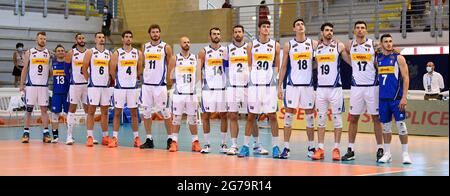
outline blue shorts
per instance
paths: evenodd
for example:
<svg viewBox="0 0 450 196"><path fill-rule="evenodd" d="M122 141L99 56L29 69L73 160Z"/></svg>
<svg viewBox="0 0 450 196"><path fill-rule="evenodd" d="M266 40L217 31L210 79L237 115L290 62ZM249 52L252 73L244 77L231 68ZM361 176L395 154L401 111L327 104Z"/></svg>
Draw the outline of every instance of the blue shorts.
<svg viewBox="0 0 450 196"><path fill-rule="evenodd" d="M402 121L406 119L406 113L405 111L401 112L399 107L400 103L400 100L381 100L380 98L379 103L379 118L381 123L387 123L392 121L392 116L394 116L396 122L401 121Z"/></svg>
<svg viewBox="0 0 450 196"><path fill-rule="evenodd" d="M54 113L60 113L63 111L66 113L68 113L69 105L69 103L67 99L67 94L53 94L52 98L51 99L51 111Z"/></svg>

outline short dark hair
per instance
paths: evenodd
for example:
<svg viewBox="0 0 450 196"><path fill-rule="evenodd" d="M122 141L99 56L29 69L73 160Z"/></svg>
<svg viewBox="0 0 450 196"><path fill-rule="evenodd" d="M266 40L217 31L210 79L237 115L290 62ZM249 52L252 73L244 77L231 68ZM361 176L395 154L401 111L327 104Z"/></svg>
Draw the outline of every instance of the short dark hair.
<svg viewBox="0 0 450 196"><path fill-rule="evenodd" d="M73 44L75 45L72 45L72 49L73 49L77 47L77 44Z"/></svg>
<svg viewBox="0 0 450 196"><path fill-rule="evenodd" d="M104 33L102 32L96 32L94 36L95 37L99 34L103 34L104 36Z"/></svg>
<svg viewBox="0 0 450 196"><path fill-rule="evenodd" d="M79 32L75 34L75 40L78 36L83 35L83 34Z"/></svg>
<svg viewBox="0 0 450 196"><path fill-rule="evenodd" d="M270 21L266 20L262 20L264 21L260 21L258 25L259 28L261 28L261 26L265 24L270 25L271 25Z"/></svg>
<svg viewBox="0 0 450 196"><path fill-rule="evenodd" d="M392 38L393 37L389 34L383 34L380 39L380 42L382 42L384 38L388 38L388 37Z"/></svg>
<svg viewBox="0 0 450 196"><path fill-rule="evenodd" d="M334 25L332 23L328 22L327 22L321 25L321 31L325 31L324 30L326 26L333 28L334 28Z"/></svg>
<svg viewBox="0 0 450 196"><path fill-rule="evenodd" d="M57 52L55 51L59 48L63 48L65 50L64 46L60 44L59 44L55 47L54 51Z"/></svg>
<svg viewBox="0 0 450 196"><path fill-rule="evenodd" d="M301 18L296 19L293 23L293 27L295 27L295 24L300 21L304 23L304 20Z"/></svg>
<svg viewBox="0 0 450 196"><path fill-rule="evenodd" d="M46 32L42 31L39 32L35 35L37 36L41 35L46 36Z"/></svg>
<svg viewBox="0 0 450 196"><path fill-rule="evenodd" d="M127 30L122 33L122 38L124 38L126 34L131 34L129 35L133 36L133 33L129 30Z"/></svg>
<svg viewBox="0 0 450 196"><path fill-rule="evenodd" d="M16 48L23 47L24 47L24 44L19 42L19 43L16 44Z"/></svg>
<svg viewBox="0 0 450 196"><path fill-rule="evenodd" d="M107 5L102 6L105 8L109 8L109 6Z"/></svg>
<svg viewBox="0 0 450 196"><path fill-rule="evenodd" d="M354 25L354 27L355 29L357 25L360 24L364 24L367 30L367 23L364 21L356 21Z"/></svg>
<svg viewBox="0 0 450 196"><path fill-rule="evenodd" d="M158 29L161 33L161 29L159 25L157 24L153 24L149 27L148 32L150 34L152 29Z"/></svg>
<svg viewBox="0 0 450 196"><path fill-rule="evenodd" d="M216 27L214 27L210 29L209 34L210 35L212 35L212 31L214 30L219 31L221 31L220 28Z"/></svg>
<svg viewBox="0 0 450 196"><path fill-rule="evenodd" d="M234 29L239 28L241 28L244 33L245 31L245 30L243 26L241 25L235 25L233 28L233 32L234 30Z"/></svg>

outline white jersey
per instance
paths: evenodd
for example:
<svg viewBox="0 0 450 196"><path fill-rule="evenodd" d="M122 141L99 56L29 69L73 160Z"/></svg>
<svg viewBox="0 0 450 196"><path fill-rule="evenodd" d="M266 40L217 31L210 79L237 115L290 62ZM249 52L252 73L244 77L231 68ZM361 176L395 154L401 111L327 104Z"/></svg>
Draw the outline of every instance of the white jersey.
<svg viewBox="0 0 450 196"><path fill-rule="evenodd" d="M174 94L184 94L193 95L195 92L196 75L197 57L191 53L186 59L181 53L176 55L175 77L175 90Z"/></svg>
<svg viewBox="0 0 450 196"><path fill-rule="evenodd" d="M296 41L295 38L289 41L289 59L290 70L287 76L287 85L296 86L311 86L313 85L312 81L313 65L312 66L313 58L313 42L311 39L307 38L305 41L301 42Z"/></svg>
<svg viewBox="0 0 450 196"><path fill-rule="evenodd" d="M248 59L247 52L247 43L240 47L237 46L233 43L228 46L229 67L228 70L228 85L232 87L246 87L248 83L249 75Z"/></svg>
<svg viewBox="0 0 450 196"><path fill-rule="evenodd" d="M225 90L226 84L226 79L225 68L223 63L224 59L224 55L226 52L226 48L221 46L217 49L213 49L212 47L208 46L204 47L205 55L205 59L202 72L203 72L203 90Z"/></svg>
<svg viewBox="0 0 450 196"><path fill-rule="evenodd" d="M377 85L377 71L374 65L375 51L373 45L373 40L367 38L365 43L359 44L355 41L352 41L350 51L352 66L352 86L372 86Z"/></svg>
<svg viewBox="0 0 450 196"><path fill-rule="evenodd" d="M143 78L143 84L147 85L158 86L164 86L167 84L166 79L166 67L167 65L165 47L166 49L166 42L161 42L157 45L153 45L149 42L144 45L144 49L143 54L144 52L145 60Z"/></svg>
<svg viewBox="0 0 450 196"><path fill-rule="evenodd" d="M110 51L106 49L104 51L100 51L95 48L92 48L92 55L90 60L89 73L90 76L89 81L89 87L108 87L109 81L109 65L111 54L110 56Z"/></svg>
<svg viewBox="0 0 450 196"><path fill-rule="evenodd" d="M85 53L86 49L84 52L81 52L75 48L71 51L73 51L71 63L71 84L76 84L74 85L81 84L87 84L87 82L82 73L83 60L84 60Z"/></svg>
<svg viewBox="0 0 450 196"><path fill-rule="evenodd" d="M34 48L33 48L29 50L29 65L28 69L26 86L48 86L48 80L50 67L49 63L50 59L50 55L47 49L45 49L41 51Z"/></svg>
<svg viewBox="0 0 450 196"><path fill-rule="evenodd" d="M119 48L118 50L117 48L118 55L117 70L115 82L115 88L118 89L133 89L137 88L137 68L139 57L139 53L137 49L133 48L128 52L123 49L124 48Z"/></svg>
<svg viewBox="0 0 450 196"><path fill-rule="evenodd" d="M338 43L333 40L329 45L319 44L315 53L315 57L318 64L318 87L341 87L340 69L339 56Z"/></svg>
<svg viewBox="0 0 450 196"><path fill-rule="evenodd" d="M253 40L252 45L252 66L250 74L250 82L249 80L250 85L261 86L271 86L276 85L276 77L274 69L275 69L275 62L276 42L270 39L267 43L261 43L257 40Z"/></svg>

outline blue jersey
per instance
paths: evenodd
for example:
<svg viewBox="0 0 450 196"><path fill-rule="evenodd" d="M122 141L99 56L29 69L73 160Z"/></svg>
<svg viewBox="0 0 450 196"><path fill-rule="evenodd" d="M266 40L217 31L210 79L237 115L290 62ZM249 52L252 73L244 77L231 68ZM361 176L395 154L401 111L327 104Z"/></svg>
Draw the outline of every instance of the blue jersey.
<svg viewBox="0 0 450 196"><path fill-rule="evenodd" d="M381 53L377 55L378 69L379 93L379 99L390 100L399 100L402 98L403 88L403 82L397 59L398 54L393 54L385 55Z"/></svg>
<svg viewBox="0 0 450 196"><path fill-rule="evenodd" d="M70 64L63 62L59 62L55 60L52 63L53 83L53 93L56 94L67 94L69 90L70 80Z"/></svg>

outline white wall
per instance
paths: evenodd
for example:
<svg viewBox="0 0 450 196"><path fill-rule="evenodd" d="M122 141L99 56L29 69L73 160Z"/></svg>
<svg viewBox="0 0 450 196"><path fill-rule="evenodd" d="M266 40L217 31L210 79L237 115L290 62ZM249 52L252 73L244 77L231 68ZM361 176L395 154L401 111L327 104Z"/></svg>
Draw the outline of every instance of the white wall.
<svg viewBox="0 0 450 196"><path fill-rule="evenodd" d="M256 5L260 3L262 1L260 0L230 0L230 3L234 6L241 6L252 5ZM220 8L225 1L226 0L199 0L199 9L202 10L206 9L207 7L207 1L211 2L215 7ZM271 4L275 2L272 0L266 0L267 5L268 4Z"/></svg>

